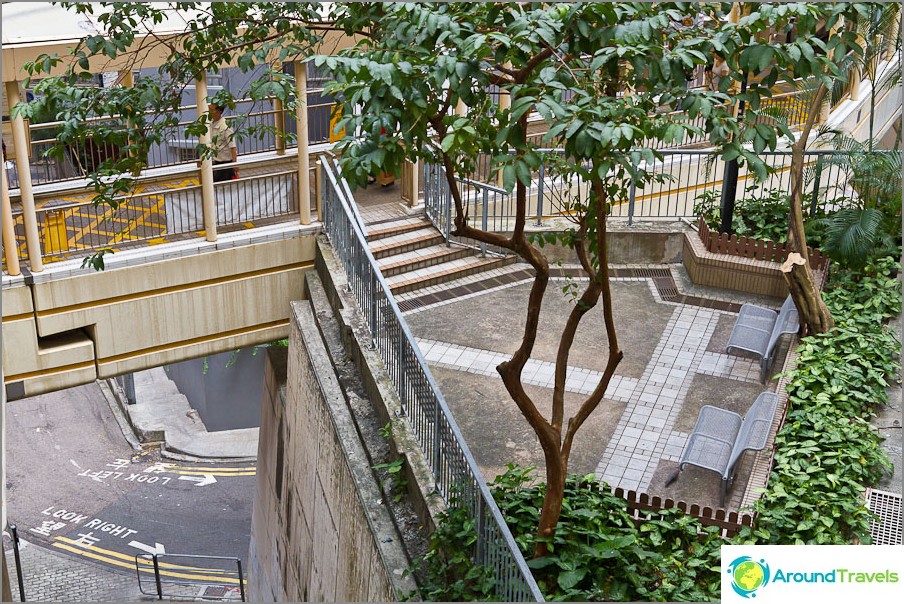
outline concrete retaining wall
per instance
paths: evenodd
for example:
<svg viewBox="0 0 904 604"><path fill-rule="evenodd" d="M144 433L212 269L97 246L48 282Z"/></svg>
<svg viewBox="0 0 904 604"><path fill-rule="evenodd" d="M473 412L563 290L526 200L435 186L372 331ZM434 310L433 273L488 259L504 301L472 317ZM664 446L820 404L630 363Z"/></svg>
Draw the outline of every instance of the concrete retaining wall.
<svg viewBox="0 0 904 604"><path fill-rule="evenodd" d="M257 485L252 517L249 594L252 601L396 601L416 587L410 578L401 576L409 564L388 510L380 504L382 497L308 303L292 303L288 357L281 362L279 349L269 349L259 444ZM287 376L283 386L281 373Z"/></svg>
<svg viewBox="0 0 904 604"><path fill-rule="evenodd" d="M683 235L690 227L685 223L678 221L663 221L656 223L639 223L629 226L623 220L609 220L607 236L609 261L612 264L665 264L681 262ZM541 249L551 262L559 261L570 264L577 264L578 260L573 250L559 245L546 245ZM554 225L560 225L563 229L571 225L547 219L544 224L549 226L536 230L541 232L556 230ZM532 226L528 231L534 231Z"/></svg>

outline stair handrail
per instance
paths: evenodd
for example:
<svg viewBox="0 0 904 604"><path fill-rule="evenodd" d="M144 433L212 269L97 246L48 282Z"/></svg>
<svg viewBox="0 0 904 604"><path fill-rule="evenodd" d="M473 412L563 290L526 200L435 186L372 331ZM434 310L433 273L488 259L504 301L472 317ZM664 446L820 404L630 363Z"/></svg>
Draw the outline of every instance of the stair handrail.
<svg viewBox="0 0 904 604"><path fill-rule="evenodd" d="M455 420L408 326L353 214L353 198L345 199L349 187L340 184L334 170L321 171L324 178L321 190L325 232L335 253L346 273L348 285L369 327L373 345L383 361L392 384L402 404L402 410L431 469L436 490L448 504L469 510L478 534L474 555L475 562L494 570L496 592L505 601L544 601L543 596Z"/></svg>
<svg viewBox="0 0 904 604"><path fill-rule="evenodd" d="M337 196L337 198L350 212L358 228L365 237L367 233L367 228L354 200L348 182L341 174L341 169L339 165L338 160L331 152L332 166L323 155L320 158L321 163L331 176L331 180L336 182L337 186L342 187L344 195Z"/></svg>

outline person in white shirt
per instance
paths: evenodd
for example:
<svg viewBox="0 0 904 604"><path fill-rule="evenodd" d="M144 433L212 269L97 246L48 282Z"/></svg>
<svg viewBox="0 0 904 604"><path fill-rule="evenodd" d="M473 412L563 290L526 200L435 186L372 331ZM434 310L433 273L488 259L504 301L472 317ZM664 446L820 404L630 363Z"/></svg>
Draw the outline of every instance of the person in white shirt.
<svg viewBox="0 0 904 604"><path fill-rule="evenodd" d="M223 107L213 103L209 103L209 112L212 119L210 126L211 139L217 150L213 160L213 165L237 162L237 147L235 141L234 132L227 124L223 116ZM231 180L236 172L236 168L220 168L213 171L213 182L221 182Z"/></svg>

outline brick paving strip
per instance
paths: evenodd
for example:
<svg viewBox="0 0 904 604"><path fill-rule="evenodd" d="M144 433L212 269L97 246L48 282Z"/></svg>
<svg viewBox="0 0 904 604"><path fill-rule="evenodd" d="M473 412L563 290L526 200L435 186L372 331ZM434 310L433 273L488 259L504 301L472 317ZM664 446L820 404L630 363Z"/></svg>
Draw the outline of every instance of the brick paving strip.
<svg viewBox="0 0 904 604"><path fill-rule="evenodd" d="M140 592L135 574L112 571L97 565L56 552L44 547L20 540L20 550L25 588L26 601L73 602L134 602L156 600L155 596L143 596ZM19 595L13 562L10 571L11 575L13 599L18 602ZM6 559L12 561L11 549Z"/></svg>

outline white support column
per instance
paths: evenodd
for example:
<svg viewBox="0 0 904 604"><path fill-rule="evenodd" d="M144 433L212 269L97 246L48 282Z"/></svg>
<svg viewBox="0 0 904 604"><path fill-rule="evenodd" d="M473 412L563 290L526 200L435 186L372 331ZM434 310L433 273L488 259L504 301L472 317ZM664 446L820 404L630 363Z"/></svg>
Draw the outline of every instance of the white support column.
<svg viewBox="0 0 904 604"><path fill-rule="evenodd" d="M275 150L277 155L281 156L285 155L286 147L286 140L285 121L286 117L284 103L280 98L274 98L274 111L273 115L274 119L275 139ZM273 69L281 71L284 68L282 62L276 61L273 65Z"/></svg>
<svg viewBox="0 0 904 604"><path fill-rule="evenodd" d="M850 78L851 78L850 91L850 97L852 101L858 101L860 96L860 89L862 78L862 69L860 64L855 64L852 68ZM856 42L861 48L865 48L866 43L863 37L858 34Z"/></svg>
<svg viewBox="0 0 904 604"><path fill-rule="evenodd" d="M415 161L410 164L410 188L411 194L409 202L409 207L413 208L419 202L419 175L420 161Z"/></svg>
<svg viewBox="0 0 904 604"><path fill-rule="evenodd" d="M306 64L301 61L294 61L294 72L296 83L296 126L298 146L297 162L298 170L298 197L301 225L311 224L310 200L310 183L309 170L310 158L308 140L309 135L308 118Z"/></svg>
<svg viewBox="0 0 904 604"><path fill-rule="evenodd" d="M15 237L13 220L6 173L5 167L0 167L0 179L2 179L2 213L0 220L2 223L2 230L3 246L5 254L8 274L12 276L16 276L20 274L20 267L19 263L17 242Z"/></svg>
<svg viewBox="0 0 904 604"><path fill-rule="evenodd" d="M498 106L500 112L511 108L511 97L500 88L499 93ZM496 186L503 189L503 173L501 169L497 171L496 179L497 181ZM511 64L506 62L505 67L511 69Z"/></svg>
<svg viewBox="0 0 904 604"><path fill-rule="evenodd" d="M36 216L30 169L28 141L23 118L19 116L11 120L13 142L16 153L16 160L20 189L20 196L24 219L26 243L31 273L35 273L44 271L41 248ZM11 114L14 108L20 101L18 81L6 82L6 92Z"/></svg>
<svg viewBox="0 0 904 604"><path fill-rule="evenodd" d="M200 166L200 177L202 189L202 203L203 221L206 240L212 242L217 241L217 228L216 201L213 177L212 161L209 157L201 159ZM206 72L196 78L196 102L198 116L207 115L208 120L210 119L207 98L207 87ZM208 130L200 135L200 143L207 146L211 145L210 121L207 122Z"/></svg>

